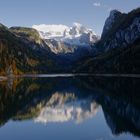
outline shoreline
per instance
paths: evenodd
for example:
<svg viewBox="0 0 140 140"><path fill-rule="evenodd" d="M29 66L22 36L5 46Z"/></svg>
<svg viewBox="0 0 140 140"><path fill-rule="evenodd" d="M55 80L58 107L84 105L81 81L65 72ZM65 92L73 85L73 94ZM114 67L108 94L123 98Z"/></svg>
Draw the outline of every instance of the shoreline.
<svg viewBox="0 0 140 140"><path fill-rule="evenodd" d="M13 78L33 78L35 77L40 78L47 77L45 78L49 77L47 78L51 77L49 78L62 77L68 77L83 76L91 76L95 77L93 76L98 77L121 77L136 78L140 78L140 74L98 74L82 73L66 73L62 74L56 73L58 74L30 74L16 75L4 76L0 76L0 81L2 81Z"/></svg>

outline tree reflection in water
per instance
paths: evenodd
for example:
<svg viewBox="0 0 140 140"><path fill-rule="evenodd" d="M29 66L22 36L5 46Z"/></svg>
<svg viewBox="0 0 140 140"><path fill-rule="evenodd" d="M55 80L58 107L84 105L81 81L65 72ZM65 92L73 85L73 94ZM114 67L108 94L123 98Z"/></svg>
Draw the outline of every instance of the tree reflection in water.
<svg viewBox="0 0 140 140"><path fill-rule="evenodd" d="M32 119L36 122L43 123L66 122L72 120L77 123L81 123L86 120L95 116L101 106L104 113L105 119L113 134L116 135L126 132L130 133L137 136L140 136L140 93L139 95L140 89L139 82L140 84L140 79L134 78L117 78L85 77L66 77L56 78L24 78L11 79L6 81L0 82L0 121L1 127L12 118L13 121L18 120L22 121L25 120Z"/></svg>

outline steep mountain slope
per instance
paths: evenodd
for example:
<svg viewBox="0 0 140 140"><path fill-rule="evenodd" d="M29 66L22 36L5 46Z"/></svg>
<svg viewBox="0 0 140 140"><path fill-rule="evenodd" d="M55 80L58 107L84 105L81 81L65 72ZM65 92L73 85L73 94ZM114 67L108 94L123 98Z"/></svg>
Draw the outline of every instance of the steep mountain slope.
<svg viewBox="0 0 140 140"><path fill-rule="evenodd" d="M55 63L50 56L50 55L46 49L34 49L33 45L34 46L39 48L40 46L40 44L36 43L39 41L35 39L37 38L32 37L35 36L31 34L29 37L27 33L25 36L27 36L24 38L19 35L19 30L17 34L16 31L16 30L13 31L13 29L9 29L1 24L0 27L0 75L10 75L14 74L33 73L39 73L39 72L44 70L44 68L46 72L50 71L51 73L52 66L53 68L56 64ZM30 28L29 31L30 33Z"/></svg>
<svg viewBox="0 0 140 140"><path fill-rule="evenodd" d="M96 53L96 57L89 58L84 62L80 62L82 63L77 65L82 65L76 71L90 72L99 73L139 73L140 71L140 8L134 10L127 14L120 14L120 12L116 11L114 12L113 10L113 14L117 14L116 18L115 19L114 17L112 22L112 11L111 13L105 24L102 37L101 39L96 46L98 49L98 56ZM109 19L109 24L107 24ZM107 27L110 26L110 28ZM84 63L83 65L81 64Z"/></svg>
<svg viewBox="0 0 140 140"><path fill-rule="evenodd" d="M39 44L43 43L43 41L40 37L39 34L35 29L22 27L12 27L11 26L10 31L17 35L17 37L20 37L24 39L25 40L31 41L36 43Z"/></svg>
<svg viewBox="0 0 140 140"><path fill-rule="evenodd" d="M122 14L120 11L116 10L112 10L110 13L110 16L106 19L102 34L101 38L103 38L101 39L105 38L109 31L113 26L113 24L121 18Z"/></svg>
<svg viewBox="0 0 140 140"><path fill-rule="evenodd" d="M132 44L139 38L140 34L140 8L139 8L132 11L127 14L121 14L121 13L117 11L115 12L113 11L114 14L118 14L119 15L115 17L112 22L113 22L109 29L107 31L103 30L103 32L101 40L99 44L100 48L101 46L104 51L107 51L117 47L124 47L124 48ZM111 11L109 18L108 18L104 27L105 30L109 25L108 26L107 22L109 19L112 20L112 13ZM105 33L105 37L104 35Z"/></svg>
<svg viewBox="0 0 140 140"><path fill-rule="evenodd" d="M84 62L79 63L78 66L79 68L75 71L78 72L82 72L99 73L128 73L126 74L132 73L132 74L136 73L140 73L140 38L132 45L126 48L117 48L103 54L93 58L88 58L85 62L85 60L83 60ZM82 64L83 63L85 64Z"/></svg>

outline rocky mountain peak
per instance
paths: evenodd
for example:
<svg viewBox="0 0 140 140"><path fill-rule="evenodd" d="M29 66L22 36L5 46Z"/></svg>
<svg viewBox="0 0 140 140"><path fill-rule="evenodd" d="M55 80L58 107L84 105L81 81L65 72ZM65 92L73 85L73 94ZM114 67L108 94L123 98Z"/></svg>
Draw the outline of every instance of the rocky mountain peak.
<svg viewBox="0 0 140 140"><path fill-rule="evenodd" d="M108 32L112 27L114 23L118 20L119 20L119 18L122 14L120 11L115 9L116 10L111 10L110 13L109 17L106 19L105 24L103 29L102 38L104 38Z"/></svg>
<svg viewBox="0 0 140 140"><path fill-rule="evenodd" d="M122 14L122 12L116 9L110 11L110 15L111 17L119 14Z"/></svg>

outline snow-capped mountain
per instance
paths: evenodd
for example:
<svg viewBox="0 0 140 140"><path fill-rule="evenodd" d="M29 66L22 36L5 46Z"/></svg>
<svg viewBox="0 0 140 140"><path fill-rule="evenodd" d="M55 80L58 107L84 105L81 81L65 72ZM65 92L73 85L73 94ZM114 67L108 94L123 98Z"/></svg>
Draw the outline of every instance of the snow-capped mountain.
<svg viewBox="0 0 140 140"><path fill-rule="evenodd" d="M43 24L39 25L34 25L31 27L39 31L41 38L46 40L47 45L50 47L53 52L58 53L64 53L73 52L77 47L83 46L90 47L90 45L96 43L99 39L99 38L92 29L87 28L84 26L78 23L74 23L72 27L69 27L65 25L47 25ZM71 47L72 47L73 45L73 48L68 48ZM74 48L75 46L76 48Z"/></svg>
<svg viewBox="0 0 140 140"><path fill-rule="evenodd" d="M69 29L69 27L64 25L48 25L43 24L39 25L33 25L32 27L39 31L40 35L43 39L49 39L62 37L64 33L64 31Z"/></svg>

